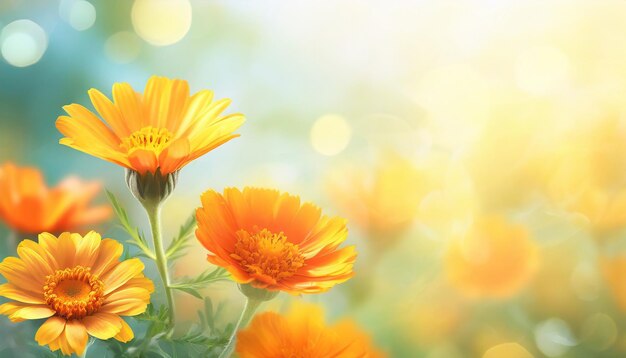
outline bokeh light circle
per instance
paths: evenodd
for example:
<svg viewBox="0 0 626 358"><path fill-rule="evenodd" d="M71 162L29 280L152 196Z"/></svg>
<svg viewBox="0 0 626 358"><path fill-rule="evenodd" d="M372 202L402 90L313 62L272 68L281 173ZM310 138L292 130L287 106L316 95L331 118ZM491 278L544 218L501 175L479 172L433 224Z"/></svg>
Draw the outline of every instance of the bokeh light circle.
<svg viewBox="0 0 626 358"><path fill-rule="evenodd" d="M508 342L510 343L505 343L494 346L489 349L484 353L483 358L504 358L502 357L511 358L533 358L533 355L529 352L524 347L517 343L513 342Z"/></svg>
<svg viewBox="0 0 626 358"><path fill-rule="evenodd" d="M79 31L83 31L88 29L94 25L96 18L96 10L94 6L90 3L86 1L82 0L78 0L73 3L69 11L68 17L68 21L71 26L75 29Z"/></svg>
<svg viewBox="0 0 626 358"><path fill-rule="evenodd" d="M131 62L139 56L141 49L141 44L140 40L135 33L128 31L121 31L110 36L106 41L104 47L105 54L111 61L122 64Z"/></svg>
<svg viewBox="0 0 626 358"><path fill-rule="evenodd" d="M158 46L165 46L173 44L179 41L186 35L190 28L192 20L192 10L191 5L188 0L135 0L131 13L131 20L136 33L143 39L149 43Z"/></svg>
<svg viewBox="0 0 626 358"><path fill-rule="evenodd" d="M38 62L44 54L47 47L47 37L45 31L37 24L30 20L23 19L12 22L5 26L0 34L0 51L4 59L10 64L17 67L26 67L34 64Z"/></svg>
<svg viewBox="0 0 626 358"><path fill-rule="evenodd" d="M314 149L321 154L328 156L333 156L342 152L348 145L352 136L352 130L348 122L341 116L333 114L329 114L318 118L313 125L310 132L310 137L311 143Z"/></svg>

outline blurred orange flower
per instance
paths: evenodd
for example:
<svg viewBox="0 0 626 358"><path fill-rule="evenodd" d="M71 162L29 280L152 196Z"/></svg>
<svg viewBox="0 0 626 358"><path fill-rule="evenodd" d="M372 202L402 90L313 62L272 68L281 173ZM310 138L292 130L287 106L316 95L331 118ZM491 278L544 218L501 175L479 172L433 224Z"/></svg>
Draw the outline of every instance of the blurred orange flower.
<svg viewBox="0 0 626 358"><path fill-rule="evenodd" d="M96 182L84 182L74 177L69 177L64 180L55 188L47 188L40 170L32 167L18 167L11 163L6 163L0 167L0 217L9 227L18 232L31 234L42 232L49 232L58 233L76 229L101 222L109 218L111 214L111 208L107 206L89 206L91 200L101 190L101 185Z"/></svg>
<svg viewBox="0 0 626 358"><path fill-rule="evenodd" d="M509 222L501 216L482 216L475 222L464 237L451 242L445 257L445 268L449 279L456 287L468 295L475 296L507 297L516 293L532 278L538 267L538 249L530 238L526 229L522 226Z"/></svg>
<svg viewBox="0 0 626 358"><path fill-rule="evenodd" d="M330 198L334 201L341 211L372 237L379 238L383 241L389 241L393 239L409 227L417 215L422 199L431 189L431 178L426 170L418 168L409 160L393 153L387 153L379 162L373 172L368 172L363 168L350 168L336 171L328 180L328 189Z"/></svg>
<svg viewBox="0 0 626 358"><path fill-rule="evenodd" d="M92 231L83 237L78 234L63 233L58 238L48 233L40 233L38 243L30 240L22 240L17 249L19 257L7 257L0 265L0 273L9 281L0 287L0 295L13 301L0 305L0 313L8 316L12 322L46 319L37 331L35 338L40 345L48 345L53 352L59 349L66 355L83 353L88 342L88 335L101 339L114 338L125 343L134 337L131 327L119 316L134 316L145 311L154 288L152 282L143 275L144 264L136 258L119 262L124 247L113 239L101 239L100 235Z"/></svg>
<svg viewBox="0 0 626 358"><path fill-rule="evenodd" d="M249 283L254 287L275 291L280 290L294 294L323 292L353 276L352 268L357 254L353 246L338 248L347 236L346 222L343 218L322 216L319 208L309 203L301 204L299 197L268 189L246 188L242 191L235 188L227 188L222 195L210 189L201 196L202 206L197 211L198 228L195 234L202 245L209 250L208 261L227 269L238 283Z"/></svg>
<svg viewBox="0 0 626 358"><path fill-rule="evenodd" d="M272 312L261 313L255 317L248 328L239 332L238 337L236 351L241 358L266 357L305 357L309 358L318 357L371 358L386 356L373 347L370 338L357 327L352 321L346 320L331 326L325 325L322 308L309 304L298 304L293 306L285 316Z"/></svg>
<svg viewBox="0 0 626 358"><path fill-rule="evenodd" d="M57 129L67 137L61 139L60 143L143 174L148 172L154 174L159 170L162 175L176 172L190 162L239 135L232 134L245 121L242 114L220 115L230 103L229 99L213 100L213 91L203 90L190 97L188 83L182 80L153 76L148 80L143 94L136 92L128 83L117 83L113 85L113 102L96 89L89 89L89 95L94 106L104 121L81 105L71 104L64 107L69 116L60 116L56 123Z"/></svg>
<svg viewBox="0 0 626 358"><path fill-rule="evenodd" d="M600 263L603 275L607 283L617 305L621 311L626 312L626 282L624 278L626 274L626 256L617 256L613 257L602 257Z"/></svg>

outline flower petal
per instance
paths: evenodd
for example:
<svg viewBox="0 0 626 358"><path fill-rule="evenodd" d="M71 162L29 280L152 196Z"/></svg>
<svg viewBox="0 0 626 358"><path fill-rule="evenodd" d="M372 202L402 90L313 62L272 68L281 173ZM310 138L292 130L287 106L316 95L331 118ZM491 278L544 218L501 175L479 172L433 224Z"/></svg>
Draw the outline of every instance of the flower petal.
<svg viewBox="0 0 626 358"><path fill-rule="evenodd" d="M49 318L41 325L36 334L35 339L39 345L45 345L57 339L63 332L66 324L66 320L58 316L54 316Z"/></svg>
<svg viewBox="0 0 626 358"><path fill-rule="evenodd" d="M133 339L134 338L134 334L130 326L122 319L121 321L122 323L122 327L120 331L115 337L117 340L125 343Z"/></svg>
<svg viewBox="0 0 626 358"><path fill-rule="evenodd" d="M103 340L109 339L117 335L122 328L122 319L118 316L114 314L103 312L98 312L90 316L85 317L82 321L90 335Z"/></svg>
<svg viewBox="0 0 626 358"><path fill-rule="evenodd" d="M64 333L68 343L72 350L74 352L78 355L82 355L86 347L88 340L88 336L86 328L83 323L77 320L70 320L67 321Z"/></svg>

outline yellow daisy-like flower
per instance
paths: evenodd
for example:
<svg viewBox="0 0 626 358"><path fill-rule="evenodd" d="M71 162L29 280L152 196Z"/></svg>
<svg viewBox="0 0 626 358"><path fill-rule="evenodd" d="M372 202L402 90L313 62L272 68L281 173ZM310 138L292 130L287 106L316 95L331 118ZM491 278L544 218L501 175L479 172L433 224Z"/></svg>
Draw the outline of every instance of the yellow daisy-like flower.
<svg viewBox="0 0 626 358"><path fill-rule="evenodd" d="M226 268L237 282L272 291L284 291L296 294L323 292L353 276L352 268L357 255L353 246L338 248L347 236L346 222L343 218L322 216L319 208L309 203L301 204L298 197L268 189L246 188L242 191L235 188L227 188L222 195L210 189L201 196L202 207L197 210L198 227L196 235L202 245L210 251L208 259L211 263Z"/></svg>
<svg viewBox="0 0 626 358"><path fill-rule="evenodd" d="M119 316L133 316L144 312L154 289L152 282L143 275L144 264L136 258L119 262L124 247L113 239L101 239L99 234L92 231L83 237L78 234L64 233L57 237L47 233L40 233L38 243L30 240L21 241L17 249L18 257L6 257L0 265L0 272L8 282L0 286L0 295L13 301L0 305L0 313L8 316L12 322L27 320L47 319L37 331L35 338L40 345L48 345L53 352L59 349L66 355L84 353L89 335L103 340L114 338L122 342L130 341L134 336L130 326Z"/></svg>
<svg viewBox="0 0 626 358"><path fill-rule="evenodd" d="M257 315L253 320L248 328L239 332L237 342L236 351L241 358L261 358L265 357L284 358L298 357L305 358L328 357L365 358L384 357L385 355L374 348L369 337L364 333L351 320L345 320L331 326L324 323L322 308L308 304L299 304L293 306L288 314L282 315L272 312L268 312Z"/></svg>
<svg viewBox="0 0 626 358"><path fill-rule="evenodd" d="M148 173L156 174L158 168L163 175L175 172L190 162L239 135L232 133L243 124L244 118L242 114L220 115L230 103L229 99L213 100L213 91L203 90L191 96L187 81L154 76L148 80L143 94L136 92L128 83L117 83L112 86L113 102L96 89L90 89L88 93L95 108L104 122L93 113L81 105L71 104L64 107L69 116L60 116L56 123L58 130L66 136L60 143L143 174Z"/></svg>

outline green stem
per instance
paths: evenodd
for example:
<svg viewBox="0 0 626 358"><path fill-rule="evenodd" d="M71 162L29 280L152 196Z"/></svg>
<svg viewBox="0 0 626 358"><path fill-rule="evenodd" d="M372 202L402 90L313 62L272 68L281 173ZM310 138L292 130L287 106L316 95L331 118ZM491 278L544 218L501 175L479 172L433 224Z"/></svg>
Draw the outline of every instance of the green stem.
<svg viewBox="0 0 626 358"><path fill-rule="evenodd" d="M253 316L256 311L263 301L247 298L244 308L240 317L237 323L233 329L233 331L228 343L222 352L219 356L219 358L227 358L231 356L235 348L236 341L236 337L239 329L245 327Z"/></svg>
<svg viewBox="0 0 626 358"><path fill-rule="evenodd" d="M175 309L173 291L170 286L168 270L167 258L163 247L161 229L161 207L160 203L156 203L152 204L145 204L144 207L146 210L150 223L152 234L156 258L155 260L163 285L167 299L169 310L169 323L170 333L173 329L175 324Z"/></svg>

